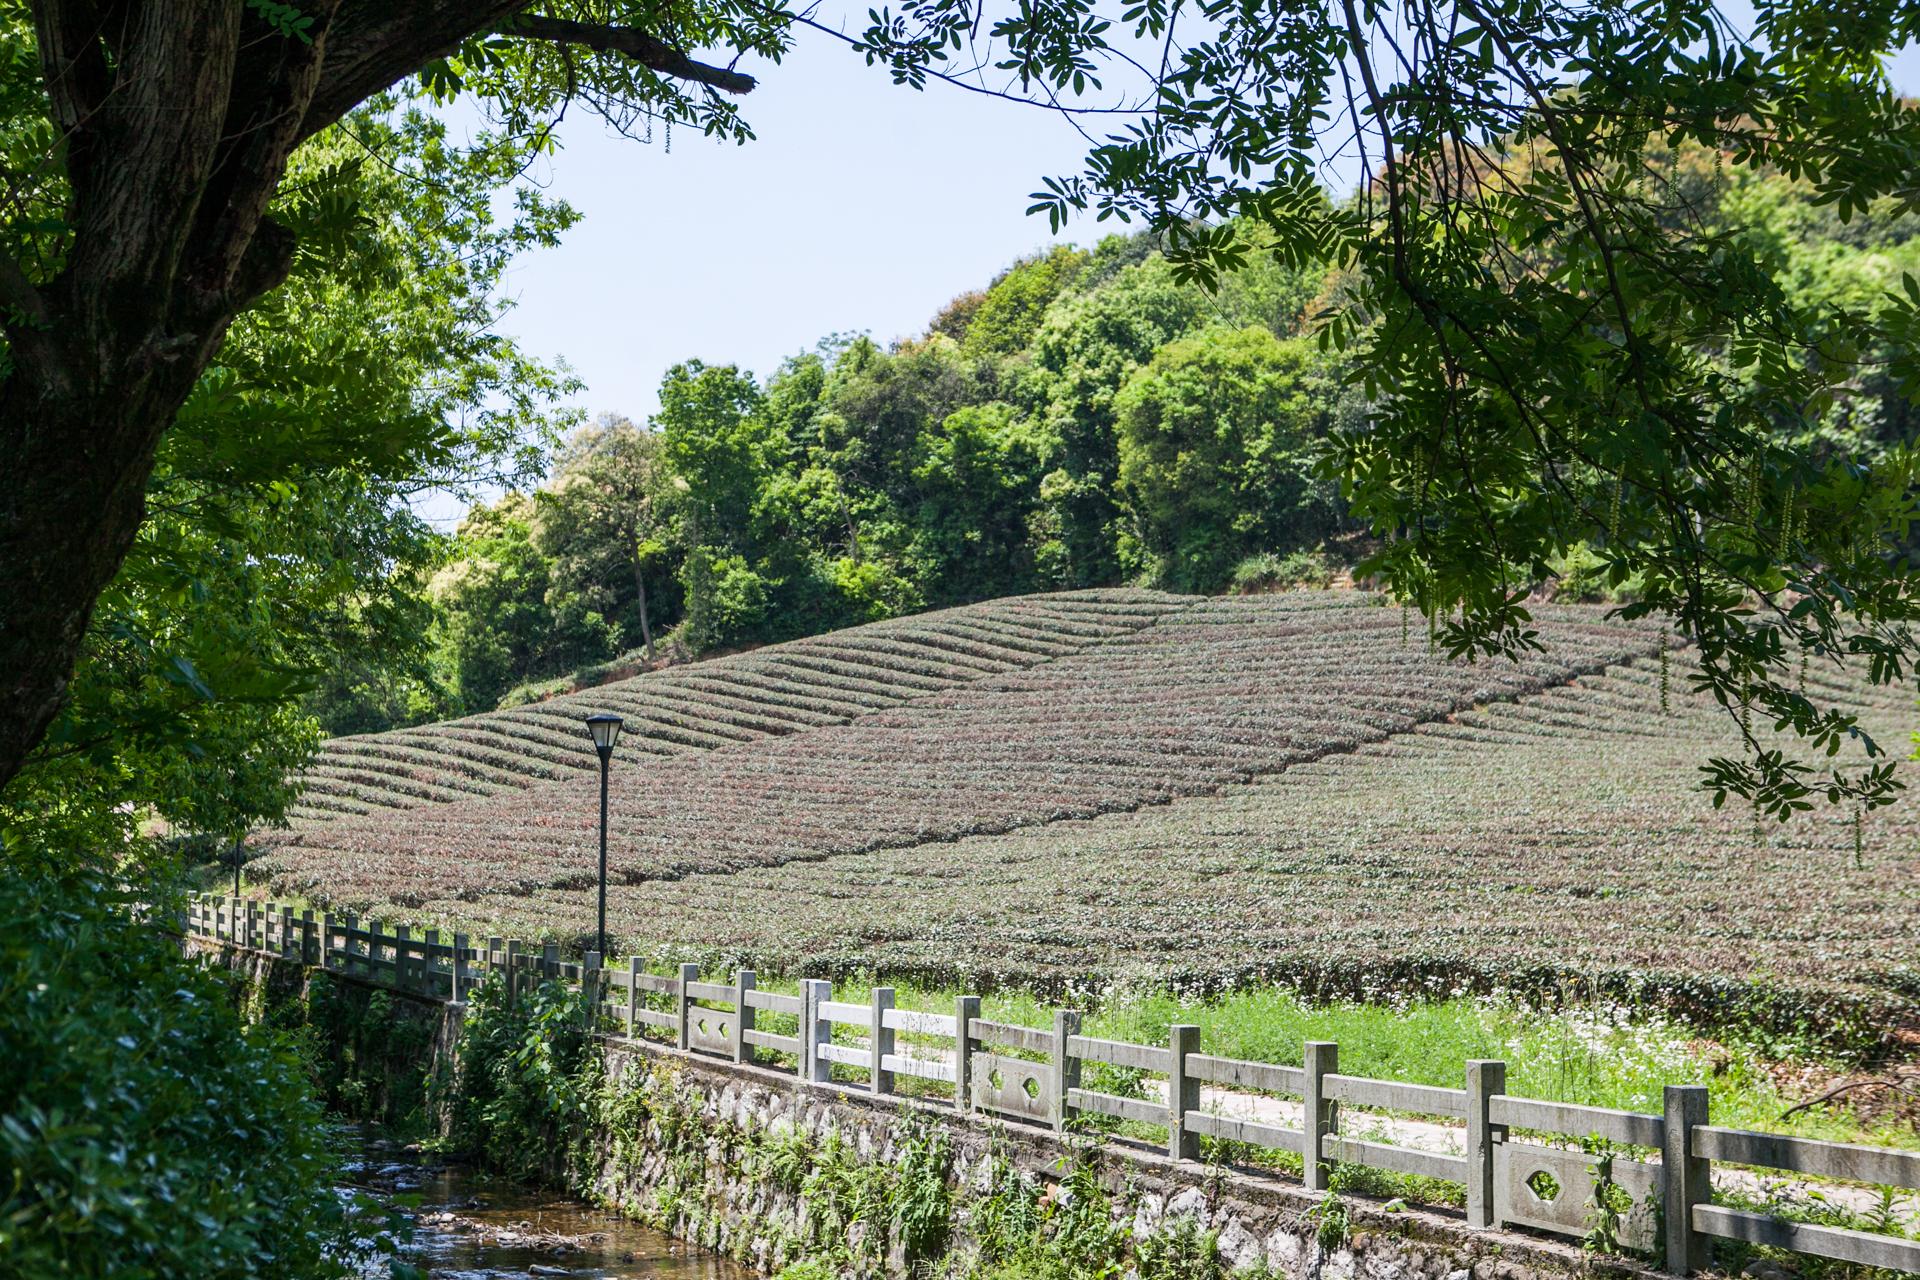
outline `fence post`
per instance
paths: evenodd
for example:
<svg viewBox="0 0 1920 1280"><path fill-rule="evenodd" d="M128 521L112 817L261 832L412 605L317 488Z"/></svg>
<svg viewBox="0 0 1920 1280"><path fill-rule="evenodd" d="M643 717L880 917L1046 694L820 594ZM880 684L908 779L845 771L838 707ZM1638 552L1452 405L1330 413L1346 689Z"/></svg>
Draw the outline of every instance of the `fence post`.
<svg viewBox="0 0 1920 1280"><path fill-rule="evenodd" d="M753 1066L756 1056L752 1046L747 1043L747 1034L755 1028L755 1010L747 1004L747 994L756 989L756 973L750 969L739 969L736 974L734 1062Z"/></svg>
<svg viewBox="0 0 1920 1280"><path fill-rule="evenodd" d="M973 995L962 995L956 999L955 1028L955 1110L964 1113L971 1111L971 1022L979 1016L980 997Z"/></svg>
<svg viewBox="0 0 1920 1280"><path fill-rule="evenodd" d="M1692 1212L1694 1205L1711 1202L1711 1161L1693 1154L1692 1127L1708 1123L1709 1097L1706 1086L1667 1086L1664 1091L1665 1127L1662 1159L1667 1271L1678 1276L1706 1268L1709 1261L1708 1240L1693 1229Z"/></svg>
<svg viewBox="0 0 1920 1280"><path fill-rule="evenodd" d="M1303 1181L1308 1190L1325 1191L1328 1187L1330 1167L1324 1156L1324 1137L1337 1131L1337 1105L1324 1095L1324 1076L1337 1072L1337 1043L1309 1041L1305 1043L1303 1105L1304 1152L1303 1157Z"/></svg>
<svg viewBox="0 0 1920 1280"><path fill-rule="evenodd" d="M412 936L410 926L402 924L394 927L393 934L395 941L395 953L397 985L401 990L407 990L412 983L414 974L412 950Z"/></svg>
<svg viewBox="0 0 1920 1280"><path fill-rule="evenodd" d="M295 918L293 908L289 905L283 905L281 911L281 926L280 953L283 958L293 958L293 924Z"/></svg>
<svg viewBox="0 0 1920 1280"><path fill-rule="evenodd" d="M505 958L507 999L509 1006L516 1004L518 999L520 958L522 942L518 939L511 939L506 942Z"/></svg>
<svg viewBox="0 0 1920 1280"><path fill-rule="evenodd" d="M1055 1132L1064 1131L1069 1115L1068 1092L1079 1086L1080 1060L1069 1053L1068 1039L1080 1033L1080 1012L1076 1010L1056 1009L1054 1016L1053 1039L1051 1049L1053 1092L1049 1100L1048 1119Z"/></svg>
<svg viewBox="0 0 1920 1280"><path fill-rule="evenodd" d="M821 979L803 979L801 984L802 1004L800 1020L801 1060L799 1067L799 1078L804 1081L824 1083L830 1080L830 1065L818 1055L820 1046L831 1041L831 1024L821 1016L821 1006L831 998L831 983Z"/></svg>
<svg viewBox="0 0 1920 1280"><path fill-rule="evenodd" d="M439 946L439 932L437 928L424 930L422 937L421 960L419 972L428 996L437 996L437 959L436 952Z"/></svg>
<svg viewBox="0 0 1920 1280"><path fill-rule="evenodd" d="M242 945L250 949L254 947L253 939L255 930L256 904L254 900L250 898L244 899L245 935Z"/></svg>
<svg viewBox="0 0 1920 1280"><path fill-rule="evenodd" d="M1187 1057L1199 1051L1200 1029L1197 1025L1177 1024L1170 1027L1169 1036L1170 1065L1168 1091L1169 1123L1169 1158L1195 1160L1200 1159L1199 1134L1187 1129L1186 1114L1200 1110L1200 1079L1187 1073Z"/></svg>
<svg viewBox="0 0 1920 1280"><path fill-rule="evenodd" d="M691 1010L692 1000L688 990L689 984L699 980L699 965L690 963L684 963L679 966L679 973L676 991L676 1009L677 1047L683 1051L691 1048Z"/></svg>
<svg viewBox="0 0 1920 1280"><path fill-rule="evenodd" d="M453 936L453 951L451 973L451 1002L455 1004L465 1004L467 988L463 967L466 954L470 949L470 939L465 933L455 932Z"/></svg>
<svg viewBox="0 0 1920 1280"><path fill-rule="evenodd" d="M492 973L496 964L496 956L500 957L503 963L504 940L497 936L490 936L486 940L486 952L483 966L488 974Z"/></svg>
<svg viewBox="0 0 1920 1280"><path fill-rule="evenodd" d="M874 987L871 994L871 1011L869 1043L871 1058L870 1089L876 1095L893 1092L893 1073L884 1067L883 1059L894 1052L895 1032L884 1025L885 1014L894 1007L895 989L891 987Z"/></svg>
<svg viewBox="0 0 1920 1280"><path fill-rule="evenodd" d="M639 978L644 967L641 956L634 955L629 957L627 969L627 984L626 1033L628 1040L637 1036L637 1014L641 993Z"/></svg>
<svg viewBox="0 0 1920 1280"><path fill-rule="evenodd" d="M559 948L556 942L545 942L541 950L541 979L543 983L557 977L559 970Z"/></svg>
<svg viewBox="0 0 1920 1280"><path fill-rule="evenodd" d="M367 943L367 964L366 975L369 981L378 981L383 963L384 937L383 922L379 919L368 920L367 929L369 936Z"/></svg>
<svg viewBox="0 0 1920 1280"><path fill-rule="evenodd" d="M1467 1187L1467 1221L1469 1226L1482 1229L1495 1227L1495 1143L1505 1141L1505 1127L1493 1125L1490 1119L1490 1103L1493 1095L1505 1093L1504 1062L1499 1060L1469 1060L1465 1067Z"/></svg>
<svg viewBox="0 0 1920 1280"><path fill-rule="evenodd" d="M582 989L585 1025L590 1036L598 1032L599 1018L601 999L602 956L598 951L586 951L582 971Z"/></svg>
<svg viewBox="0 0 1920 1280"><path fill-rule="evenodd" d="M314 911L310 908L303 910L301 918L301 956L303 964L312 967L318 964L316 940L316 919Z"/></svg>

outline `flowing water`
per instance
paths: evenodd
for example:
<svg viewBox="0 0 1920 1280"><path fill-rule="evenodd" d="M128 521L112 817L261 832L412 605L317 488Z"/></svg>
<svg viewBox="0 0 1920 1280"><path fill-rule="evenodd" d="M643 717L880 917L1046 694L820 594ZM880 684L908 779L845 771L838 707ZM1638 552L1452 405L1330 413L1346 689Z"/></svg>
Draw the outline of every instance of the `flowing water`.
<svg viewBox="0 0 1920 1280"><path fill-rule="evenodd" d="M436 1280L502 1280L506 1277L565 1277L574 1280L753 1280L755 1273L731 1261L692 1248L671 1237L560 1194L517 1187L491 1180L465 1166L441 1163L403 1145L370 1133L362 1144L360 1157L348 1165L350 1185L346 1190L392 1207L411 1219L411 1238L400 1246L399 1258ZM358 1273L370 1280L388 1280L389 1257L366 1257Z"/></svg>

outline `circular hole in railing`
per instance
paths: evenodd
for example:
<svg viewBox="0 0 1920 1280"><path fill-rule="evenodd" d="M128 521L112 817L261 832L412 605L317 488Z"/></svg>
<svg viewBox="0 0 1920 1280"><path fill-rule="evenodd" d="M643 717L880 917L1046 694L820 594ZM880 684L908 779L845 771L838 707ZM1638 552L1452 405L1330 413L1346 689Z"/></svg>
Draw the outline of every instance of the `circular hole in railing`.
<svg viewBox="0 0 1920 1280"><path fill-rule="evenodd" d="M1542 1203L1550 1204L1558 1198L1562 1189L1560 1184L1553 1174L1544 1169L1538 1169L1528 1175L1525 1181L1525 1185L1535 1198Z"/></svg>
<svg viewBox="0 0 1920 1280"><path fill-rule="evenodd" d="M1029 1076L1024 1079L1021 1087L1030 1099L1039 1098L1040 1088L1037 1078Z"/></svg>
<svg viewBox="0 0 1920 1280"><path fill-rule="evenodd" d="M996 1091L1004 1088L1005 1082L1001 1072L997 1068L990 1071L988 1075L988 1081L991 1087Z"/></svg>

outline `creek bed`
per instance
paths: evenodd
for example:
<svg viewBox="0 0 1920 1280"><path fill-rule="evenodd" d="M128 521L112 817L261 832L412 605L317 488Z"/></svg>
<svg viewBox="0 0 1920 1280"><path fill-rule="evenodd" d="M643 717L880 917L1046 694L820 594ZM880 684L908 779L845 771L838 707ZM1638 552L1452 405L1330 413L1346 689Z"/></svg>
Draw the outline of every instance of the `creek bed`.
<svg viewBox="0 0 1920 1280"><path fill-rule="evenodd" d="M348 1162L346 1190L397 1208L411 1218L411 1239L401 1247L400 1258L435 1280L503 1280L507 1277L549 1277L555 1280L753 1280L755 1273L731 1261L693 1248L665 1234L561 1194L503 1183L462 1164L448 1163L372 1132L363 1136L358 1157ZM389 1260L385 1255L365 1258L358 1273L368 1280L388 1280Z"/></svg>

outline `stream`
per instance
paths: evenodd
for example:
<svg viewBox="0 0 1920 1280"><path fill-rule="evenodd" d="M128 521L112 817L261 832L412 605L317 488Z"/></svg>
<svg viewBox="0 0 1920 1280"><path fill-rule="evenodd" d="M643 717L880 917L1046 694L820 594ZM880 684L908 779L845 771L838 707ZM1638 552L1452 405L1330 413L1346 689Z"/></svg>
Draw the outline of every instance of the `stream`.
<svg viewBox="0 0 1920 1280"><path fill-rule="evenodd" d="M506 1277L548 1277L575 1280L753 1280L755 1273L727 1259L699 1251L669 1236L561 1194L498 1182L465 1165L446 1163L370 1131L363 1137L358 1158L348 1161L346 1193L370 1197L411 1217L411 1238L400 1247L398 1258L435 1280L502 1280ZM357 1274L367 1280L389 1280L389 1254L362 1258Z"/></svg>

